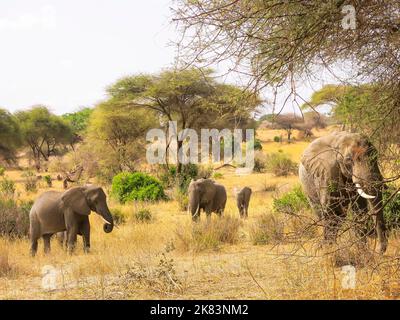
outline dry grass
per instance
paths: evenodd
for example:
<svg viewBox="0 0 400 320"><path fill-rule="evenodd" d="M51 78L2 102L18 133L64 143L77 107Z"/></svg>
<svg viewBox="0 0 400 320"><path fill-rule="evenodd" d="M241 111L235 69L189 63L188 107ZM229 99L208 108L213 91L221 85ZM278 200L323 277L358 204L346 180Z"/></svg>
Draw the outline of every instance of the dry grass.
<svg viewBox="0 0 400 320"><path fill-rule="evenodd" d="M43 243L39 241L39 253L34 259L29 256L29 242L26 238L13 240L0 239L0 299L176 299L380 299L396 299L400 297L399 240L394 236L390 237L388 252L382 257L372 253L364 264L355 263L354 258L366 256L352 248L347 252L338 252L327 246L317 247L314 238L322 233L318 226L308 234L303 233L305 221L283 216L266 218L266 212L270 212L274 196L291 189L298 181L297 176L275 177L269 174L252 174L248 176L236 176L232 170L223 168L220 182L227 187L228 199L225 216L221 219L213 215L210 222L202 215L200 223L193 225L190 215L180 210L177 201L141 205L137 204L120 205L109 199L110 210L117 210L127 219L109 234L102 232L102 220L95 213L90 216L92 228L91 253L85 254L82 249L82 240L79 236L77 251L71 256L58 246L56 241L52 240L52 252L46 257L43 253ZM248 219L240 221L232 188L246 185L253 189ZM274 152L281 147L296 162L307 143L298 142L288 145L271 142L262 138L264 152ZM341 286L343 276L341 265L350 263L356 266L357 283L355 289L346 289ZM276 235L275 240L261 245L253 245L253 227L262 225L266 230L266 236ZM153 214L150 223L139 223L132 218L135 212L145 208ZM43 287L42 282L49 270L56 274L56 287L53 291ZM21 199L33 199L37 194L25 193L23 185L17 182L17 191ZM11 171L6 176L18 180L21 172ZM52 189L62 190L61 184L56 180ZM369 243L373 248L374 238ZM44 184L38 192L45 190ZM272 137L277 133L269 132ZM283 223L283 241L281 223Z"/></svg>
<svg viewBox="0 0 400 320"><path fill-rule="evenodd" d="M179 225L176 230L177 247L184 251L189 251L200 252L206 250L217 250L224 244L237 244L239 236L240 219L225 214L223 217L212 217L210 220L206 219L197 223L183 225Z"/></svg>

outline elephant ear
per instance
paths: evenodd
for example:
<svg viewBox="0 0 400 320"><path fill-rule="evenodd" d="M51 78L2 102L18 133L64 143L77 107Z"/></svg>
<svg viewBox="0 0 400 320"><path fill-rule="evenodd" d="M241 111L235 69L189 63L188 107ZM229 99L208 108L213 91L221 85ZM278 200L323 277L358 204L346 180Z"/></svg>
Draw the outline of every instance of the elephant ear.
<svg viewBox="0 0 400 320"><path fill-rule="evenodd" d="M340 156L336 150L331 144L330 139L326 139L329 137L324 137L314 141L309 146L304 152L301 158L301 163L305 168L308 173L314 177L323 178L330 178L328 177L331 173L333 168L337 168L339 165L338 156Z"/></svg>
<svg viewBox="0 0 400 320"><path fill-rule="evenodd" d="M88 205L87 200L83 191L81 187L75 187L77 188L72 188L64 193L62 197L62 200L66 206L70 208L76 213L88 216L89 215L91 211Z"/></svg>

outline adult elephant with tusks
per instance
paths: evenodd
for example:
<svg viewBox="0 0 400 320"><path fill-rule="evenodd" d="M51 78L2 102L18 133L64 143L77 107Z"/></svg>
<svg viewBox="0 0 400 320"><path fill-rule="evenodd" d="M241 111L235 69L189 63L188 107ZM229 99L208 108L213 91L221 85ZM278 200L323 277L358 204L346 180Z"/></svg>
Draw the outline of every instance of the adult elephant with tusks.
<svg viewBox="0 0 400 320"><path fill-rule="evenodd" d="M189 203L188 209L191 213L193 221L198 221L200 215L200 211L204 210L206 213L208 219L213 211L220 216L222 215L225 208L226 203L227 199L227 194L224 186L219 184L214 181L210 179L203 179L192 180L190 184L188 189Z"/></svg>
<svg viewBox="0 0 400 320"><path fill-rule="evenodd" d="M32 207L29 215L30 221L30 229L31 251L32 256L36 255L38 244L38 239L42 236L44 243L44 250L47 254L50 250L50 239L53 234L66 231L66 239L68 250L71 254L75 246L78 234L82 235L83 239L85 252L88 252L90 245L90 229L89 216L92 210L100 215L105 223L103 227L104 232L108 233L112 231L114 226L114 222L106 201L106 195L101 187L90 185L89 186L75 187L63 192L48 191L39 196Z"/></svg>
<svg viewBox="0 0 400 320"><path fill-rule="evenodd" d="M358 224L362 222L365 227L367 217L374 216L374 227L378 242L378 251L383 254L387 247L387 239L383 211L382 192L385 187L384 180L378 166L378 152L366 137L360 134L344 132L334 132L328 135L314 140L304 151L299 168L300 181L312 207L323 221L324 229L324 240L330 243L334 242L341 224L350 208ZM364 228L357 227L357 232L361 244L366 244L366 237L370 232Z"/></svg>

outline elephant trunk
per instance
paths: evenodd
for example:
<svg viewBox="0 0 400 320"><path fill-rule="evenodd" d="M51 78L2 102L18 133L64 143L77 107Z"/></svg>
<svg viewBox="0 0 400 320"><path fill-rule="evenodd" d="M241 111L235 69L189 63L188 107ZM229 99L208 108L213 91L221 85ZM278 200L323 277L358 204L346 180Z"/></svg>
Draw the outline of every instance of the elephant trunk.
<svg viewBox="0 0 400 320"><path fill-rule="evenodd" d="M101 205L96 211L102 218L104 222L103 229L104 232L108 233L112 232L114 225L114 223L113 218L109 209L107 205Z"/></svg>
<svg viewBox="0 0 400 320"><path fill-rule="evenodd" d="M388 242L386 234L386 228L384 219L383 204L382 194L380 191L375 198L370 200L369 200L372 210L374 218L375 226L376 233L379 247L378 246L378 250L381 254L385 252L387 247L387 242Z"/></svg>
<svg viewBox="0 0 400 320"><path fill-rule="evenodd" d="M191 194L189 198L190 198L189 207L191 214L193 218L197 218L199 214L200 208L200 202L199 195L195 194Z"/></svg>
<svg viewBox="0 0 400 320"><path fill-rule="evenodd" d="M384 218L382 192L384 188L383 179L378 169L375 174L370 174L367 179L362 180L358 178L353 178L358 194L362 197L368 200L369 205L371 213L374 218L375 228L379 246L378 251L383 254L386 250L387 245L386 228ZM367 181L373 181L369 183L364 183ZM361 183L365 184L362 188Z"/></svg>

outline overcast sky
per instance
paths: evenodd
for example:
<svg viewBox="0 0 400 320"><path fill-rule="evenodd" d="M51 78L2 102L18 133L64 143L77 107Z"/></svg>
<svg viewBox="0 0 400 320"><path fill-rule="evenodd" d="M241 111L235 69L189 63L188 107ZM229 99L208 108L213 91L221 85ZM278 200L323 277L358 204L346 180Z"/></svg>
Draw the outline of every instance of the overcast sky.
<svg viewBox="0 0 400 320"><path fill-rule="evenodd" d="M173 64L175 54L174 47L169 45L176 36L174 27L170 23L170 13L171 0L146 0L140 1L120 0L0 0L0 107L13 111L27 108L36 104L44 104L50 107L53 112L60 114L77 110L84 106L92 106L105 97L105 88L122 76L140 72L156 72ZM307 85L299 89L304 97L308 98L314 88ZM287 111L293 110L289 104ZM317 83L317 89L322 85Z"/></svg>

